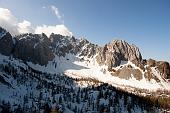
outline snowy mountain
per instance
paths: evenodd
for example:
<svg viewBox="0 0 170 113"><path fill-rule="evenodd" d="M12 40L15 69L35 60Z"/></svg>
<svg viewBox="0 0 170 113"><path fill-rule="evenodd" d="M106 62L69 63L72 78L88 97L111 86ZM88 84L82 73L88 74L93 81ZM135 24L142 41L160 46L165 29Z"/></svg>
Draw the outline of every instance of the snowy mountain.
<svg viewBox="0 0 170 113"><path fill-rule="evenodd" d="M155 112L159 112L170 109L170 66L168 62L142 59L142 57L138 47L129 44L123 40L114 40L103 47L91 43L85 39L77 39L74 37L64 36L57 34L51 34L48 38L44 33L40 34L20 34L22 35L12 37L9 32L2 28L0 28L0 87L1 91L0 96L0 112L49 112L80 113L95 113L104 112L108 113L121 112L135 112L147 112L151 111Z"/></svg>

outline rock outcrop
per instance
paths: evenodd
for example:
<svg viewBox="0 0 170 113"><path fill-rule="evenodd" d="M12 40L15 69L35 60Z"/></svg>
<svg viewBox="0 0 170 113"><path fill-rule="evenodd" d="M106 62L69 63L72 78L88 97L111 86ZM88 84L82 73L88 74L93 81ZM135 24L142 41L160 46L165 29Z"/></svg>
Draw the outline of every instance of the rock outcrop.
<svg viewBox="0 0 170 113"><path fill-rule="evenodd" d="M45 34L38 35L36 34L25 34L15 37L16 38L16 42L13 55L16 59L17 58L21 59L25 61L29 61L35 63L37 63L41 65L46 65L48 62L49 61L53 60L54 56L54 55L51 49L50 48L50 43L51 45L50 41Z"/></svg>
<svg viewBox="0 0 170 113"><path fill-rule="evenodd" d="M155 67L156 63L156 61L152 59L148 59L147 61L147 65L150 67Z"/></svg>
<svg viewBox="0 0 170 113"><path fill-rule="evenodd" d="M87 40L82 38L83 39L78 40L78 43L77 44L79 48L81 48L79 52L78 51L79 56L87 56L88 58L93 57L94 57L94 56L96 53L96 48L99 46L91 43Z"/></svg>
<svg viewBox="0 0 170 113"><path fill-rule="evenodd" d="M8 32L4 29L0 27L0 53L4 55L9 56L11 53L13 49L14 44L13 43L12 37L9 32Z"/></svg>
<svg viewBox="0 0 170 113"><path fill-rule="evenodd" d="M168 62L162 61L158 61L157 64L158 69L162 75L163 75L165 79L170 79L170 64Z"/></svg>
<svg viewBox="0 0 170 113"><path fill-rule="evenodd" d="M148 67L156 67L164 78L166 79L170 79L170 64L168 62L164 61L157 61L152 59L148 59L150 60L147 60L147 63Z"/></svg>
<svg viewBox="0 0 170 113"><path fill-rule="evenodd" d="M89 58L94 56L96 52L96 49L97 45L91 43L87 40L82 38L80 39L75 39L74 37L70 37L64 36L57 34L51 34L50 37L52 48L55 54L59 56L63 56L63 58L66 54L71 53L76 55L77 53L80 56L87 56Z"/></svg>
<svg viewBox="0 0 170 113"><path fill-rule="evenodd" d="M63 57L68 53L76 54L78 52L80 48L78 47L77 47L76 43L76 39L73 37L63 36L58 34L54 34L52 33L49 38L51 42L51 45L52 49L56 55L60 56L64 56Z"/></svg>
<svg viewBox="0 0 170 113"><path fill-rule="evenodd" d="M138 69L134 69L129 65L127 66L122 67L124 68L119 69L114 73L112 75L116 76L122 79L126 79L126 80L135 78L137 80L141 80L142 78L142 72Z"/></svg>

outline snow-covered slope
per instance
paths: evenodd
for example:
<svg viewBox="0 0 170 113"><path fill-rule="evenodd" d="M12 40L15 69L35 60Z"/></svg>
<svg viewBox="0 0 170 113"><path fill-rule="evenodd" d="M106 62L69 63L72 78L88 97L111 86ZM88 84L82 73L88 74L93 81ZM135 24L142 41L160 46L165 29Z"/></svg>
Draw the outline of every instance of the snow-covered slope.
<svg viewBox="0 0 170 113"><path fill-rule="evenodd" d="M118 76L113 76L115 75L111 73L113 72L108 71L107 66L105 65L100 66L96 61L94 55L94 58L81 57L73 55L74 54L68 54L64 57L59 57L57 56L56 55L54 60L49 62L47 66L41 66L37 64L36 65L32 63L28 63L28 65L37 70L44 72L53 73L51 74L58 73L63 73L70 77L75 78L88 78L95 79L101 82L108 83L113 86L116 87L123 89L129 90L135 93L136 89L147 90L145 91L149 93L151 92L155 92L158 90L165 90L170 91L170 84L167 80L163 79L163 78L159 72L159 70L156 70L155 67L152 67L152 75L157 77L158 80L159 78L159 82L158 82L153 78L152 77L149 81L146 77L145 79L145 71L144 71L131 62L129 61L117 67L113 67L115 71L120 70L124 67L131 66L132 69L138 69L141 71L142 75L142 79L141 80L137 80L131 73L131 77L129 79L125 79L121 78Z"/></svg>
<svg viewBox="0 0 170 113"><path fill-rule="evenodd" d="M153 111L157 112L161 111L157 108L155 108L149 104L144 102L143 105L148 107L141 107L139 103L133 104L138 101L143 99L135 96L131 94L127 94L124 92L117 90L112 86L101 82L96 80L95 76L90 75L93 69L97 69L92 62L82 61L80 62L79 58L75 58L74 55L69 54L62 58L56 57L55 59L57 62L60 58L60 62L54 63L54 61L49 62L47 66L43 66L37 65L30 63L24 63L23 61L2 55L0 55L0 71L0 87L1 91L0 96L0 111L7 113L13 111L11 112L17 113L22 111L26 113L35 112L41 112L39 113L47 112L72 113L83 113L92 112L96 113L101 112L122 112L127 113L130 111L133 113L139 112L138 113L142 112L146 113L149 105L149 108L153 107ZM89 75L81 75L70 73L75 71L80 74L78 71L80 71L83 69L89 69ZM101 73L101 70L97 70L95 71ZM62 73L60 72L65 72L66 74Z"/></svg>

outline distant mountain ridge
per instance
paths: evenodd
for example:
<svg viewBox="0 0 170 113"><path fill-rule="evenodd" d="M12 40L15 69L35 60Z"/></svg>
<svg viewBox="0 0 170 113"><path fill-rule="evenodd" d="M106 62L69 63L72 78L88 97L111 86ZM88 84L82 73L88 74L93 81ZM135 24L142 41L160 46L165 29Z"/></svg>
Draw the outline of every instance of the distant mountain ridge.
<svg viewBox="0 0 170 113"><path fill-rule="evenodd" d="M55 54L59 56L65 56L65 54L69 53L78 54L89 57L89 58L92 57L97 54L97 60L99 64L104 64L110 62L111 62L111 65L116 66L120 65L121 60L128 60L136 62L136 63L141 61L142 57L140 52L138 48L134 45L130 45L126 42L122 40L114 40L110 43L107 44L103 47L98 46L91 43L88 40L84 39L76 39L73 37L64 36L55 34L51 34L49 38L43 33L41 34L30 34L32 33L17 35L19 36L12 37L9 32L8 33L5 29L1 28L0 31L2 35L3 32L7 32L5 35L1 36L1 49L0 53L9 56L9 54L16 58L27 61L28 59L32 61L33 63L37 63L41 65L45 65L50 61L54 59L54 55L52 54ZM7 43L5 48L3 44L7 39Z"/></svg>
<svg viewBox="0 0 170 113"><path fill-rule="evenodd" d="M114 40L111 42L102 47L91 43L87 40L82 38L83 39L77 39L72 36L73 37L58 35L60 34L52 34L48 38L44 33L40 34L30 34L32 33L23 34L16 36L12 37L9 32L2 28L0 28L1 37L0 40L0 53L7 56L11 56L22 60L25 62L31 62L35 64L44 65L48 65L48 62L54 60L56 56L60 57L64 57L68 54L71 54L82 58L82 61L85 61L84 57L87 57L89 59L94 59L99 66L106 65L108 70L112 75L117 76L121 78L127 78L131 77L131 74L135 75L136 79L141 80L143 75L142 73L144 73L145 78L149 80L153 78L154 79L158 79L153 76L152 70L151 72L151 67L156 67L161 74L164 79L170 79L170 66L168 62L159 61L151 60L153 59L147 60L143 60L140 52L138 47L137 46L128 44L126 41L122 40ZM124 68L115 69L115 67L120 66L120 65L122 61L129 61L136 65L140 69L133 69L133 66L129 67L125 66ZM159 81L161 80L156 80Z"/></svg>

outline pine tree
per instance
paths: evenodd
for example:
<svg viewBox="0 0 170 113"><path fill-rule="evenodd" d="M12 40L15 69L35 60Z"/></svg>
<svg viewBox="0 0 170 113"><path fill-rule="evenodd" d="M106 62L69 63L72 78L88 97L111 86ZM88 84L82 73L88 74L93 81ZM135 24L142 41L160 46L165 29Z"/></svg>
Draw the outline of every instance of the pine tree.
<svg viewBox="0 0 170 113"><path fill-rule="evenodd" d="M15 113L24 113L20 105L19 105L17 109L16 108Z"/></svg>
<svg viewBox="0 0 170 113"><path fill-rule="evenodd" d="M11 110L11 106L9 102L7 104L3 103L2 107L1 105L2 110L1 113L12 113Z"/></svg>
<svg viewBox="0 0 170 113"><path fill-rule="evenodd" d="M50 113L51 112L51 108L50 108L48 103L46 103L44 107L44 113Z"/></svg>
<svg viewBox="0 0 170 113"><path fill-rule="evenodd" d="M62 102L62 97L60 95L59 100L59 104L63 103Z"/></svg>

